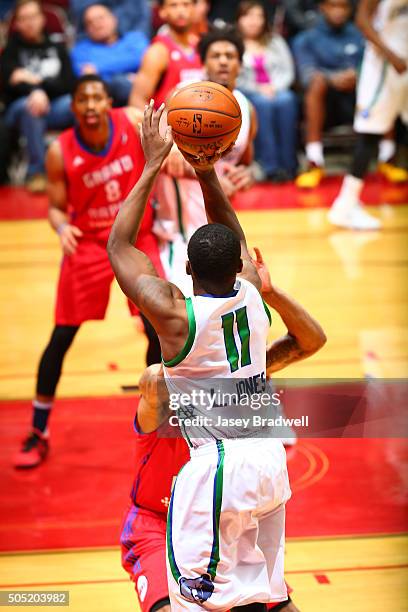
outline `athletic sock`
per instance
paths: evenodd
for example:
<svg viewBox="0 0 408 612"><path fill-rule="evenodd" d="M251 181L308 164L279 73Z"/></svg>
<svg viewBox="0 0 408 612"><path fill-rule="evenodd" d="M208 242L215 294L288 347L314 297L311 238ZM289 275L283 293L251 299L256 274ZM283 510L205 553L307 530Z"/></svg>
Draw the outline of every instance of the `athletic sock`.
<svg viewBox="0 0 408 612"><path fill-rule="evenodd" d="M32 403L34 412L33 413L33 429L39 430L43 433L46 431L49 417L51 412L52 406L52 402L47 403L35 400L34 399Z"/></svg>
<svg viewBox="0 0 408 612"><path fill-rule="evenodd" d="M323 143L319 141L315 142L311 142L307 143L305 148L307 160L312 163L319 167L324 167Z"/></svg>
<svg viewBox="0 0 408 612"><path fill-rule="evenodd" d="M394 140L388 139L382 139L379 144L379 148L378 161L382 163L387 163L391 161L395 155L396 151L396 144Z"/></svg>
<svg viewBox="0 0 408 612"><path fill-rule="evenodd" d="M336 210L338 207L345 212L351 210L355 205L359 203L360 195L364 184L363 180L352 175L345 175L340 192L335 201Z"/></svg>

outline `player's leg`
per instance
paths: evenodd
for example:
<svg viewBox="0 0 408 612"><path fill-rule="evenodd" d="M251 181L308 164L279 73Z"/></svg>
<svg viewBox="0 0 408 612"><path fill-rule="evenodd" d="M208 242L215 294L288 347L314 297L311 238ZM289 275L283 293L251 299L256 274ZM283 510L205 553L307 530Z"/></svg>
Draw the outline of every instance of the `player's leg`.
<svg viewBox="0 0 408 612"><path fill-rule="evenodd" d="M21 449L14 459L14 467L19 468L33 468L37 466L46 458L49 449L48 436L48 423L53 405L56 388L60 379L63 362L66 354L80 326L70 326L56 325L40 360L37 377L36 396L33 402L32 430L24 442Z"/></svg>
<svg viewBox="0 0 408 612"><path fill-rule="evenodd" d="M408 181L408 170L396 164L396 158L397 146L396 137L397 139L395 127L385 134L379 144L378 161L377 171L390 182L396 184Z"/></svg>
<svg viewBox="0 0 408 612"><path fill-rule="evenodd" d="M358 135L357 141L349 174L345 177L339 194L333 204L328 216L330 222L335 225L351 229L366 230L375 230L381 227L379 220L365 212L360 201L360 197L364 184L364 177L367 172L370 162L377 157L379 141L393 126L398 115L401 111L404 103L404 81L397 72L369 48L365 52L357 90L356 112L354 122L354 128Z"/></svg>
<svg viewBox="0 0 408 612"><path fill-rule="evenodd" d="M304 98L304 107L306 127L306 146L305 148L306 156L309 167L307 171L299 175L296 181L296 185L301 188L314 188L319 184L324 174L324 159L322 137L323 128L326 117L326 105L329 86L326 77L322 74L317 72L312 77Z"/></svg>
<svg viewBox="0 0 408 612"><path fill-rule="evenodd" d="M383 135L379 134L362 133L358 134L349 174L344 178L340 192L333 204L328 217L331 223L338 226L352 229L369 230L375 230L381 227L380 222L362 209L360 202L360 197L364 184L364 177L368 170L370 162L375 159L378 153L378 145Z"/></svg>
<svg viewBox="0 0 408 612"><path fill-rule="evenodd" d="M151 512L143 511L131 504L124 522L121 538L122 566L129 574L134 584L142 612L170 612L170 603L168 592L166 570L166 522L164 518Z"/></svg>
<svg viewBox="0 0 408 612"><path fill-rule="evenodd" d="M61 373L64 358L82 322L104 318L109 299L110 286L113 279L113 274L104 245L83 239L79 244L76 253L63 259L58 285L55 312L56 326L40 361L33 417L34 428L38 438L26 440L21 450L15 458L14 465L20 468L30 468L38 466L46 456L44 449L49 443L46 439L46 429L56 389ZM37 452L41 441L43 452Z"/></svg>

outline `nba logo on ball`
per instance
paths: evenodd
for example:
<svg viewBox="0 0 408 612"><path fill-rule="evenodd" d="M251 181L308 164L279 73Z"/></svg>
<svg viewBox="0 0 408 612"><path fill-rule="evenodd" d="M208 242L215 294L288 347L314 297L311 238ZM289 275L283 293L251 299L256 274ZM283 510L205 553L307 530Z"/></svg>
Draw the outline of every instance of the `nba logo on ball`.
<svg viewBox="0 0 408 612"><path fill-rule="evenodd" d="M139 596L141 602L143 602L146 596L148 587L148 582L146 576L142 575L140 575L137 581L137 589Z"/></svg>
<svg viewBox="0 0 408 612"><path fill-rule="evenodd" d="M202 114L196 113L198 114L194 114L193 119L193 133L196 134L201 134L202 128Z"/></svg>
<svg viewBox="0 0 408 612"><path fill-rule="evenodd" d="M207 81L200 81L186 86L176 91L169 101L167 111L167 120L172 129L174 140L178 147L186 153L197 156L204 156L210 158L217 153L221 153L234 144L240 131L242 119L240 106L230 90L216 83Z"/></svg>

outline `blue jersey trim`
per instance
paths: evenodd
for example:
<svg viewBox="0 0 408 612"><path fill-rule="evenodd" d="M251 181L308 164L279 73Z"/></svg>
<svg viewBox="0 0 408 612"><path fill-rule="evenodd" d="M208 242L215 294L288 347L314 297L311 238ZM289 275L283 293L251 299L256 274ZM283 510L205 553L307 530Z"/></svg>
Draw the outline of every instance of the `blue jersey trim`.
<svg viewBox="0 0 408 612"><path fill-rule="evenodd" d="M114 130L115 130L111 115L109 115L109 136L108 141L104 148L100 151L96 152L86 145L86 143L82 140L77 126L74 127L74 131L75 137L80 147L88 153L94 155L98 157L102 157L106 156L109 152L112 145L114 134Z"/></svg>

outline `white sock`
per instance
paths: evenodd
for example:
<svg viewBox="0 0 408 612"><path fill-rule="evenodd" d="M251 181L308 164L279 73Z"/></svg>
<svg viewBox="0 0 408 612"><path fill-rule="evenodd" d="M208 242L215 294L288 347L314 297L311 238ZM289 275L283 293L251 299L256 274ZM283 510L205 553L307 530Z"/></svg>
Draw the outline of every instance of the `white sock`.
<svg viewBox="0 0 408 612"><path fill-rule="evenodd" d="M324 167L323 143L319 141L315 142L311 142L307 143L305 148L307 160L311 162L320 167Z"/></svg>
<svg viewBox="0 0 408 612"><path fill-rule="evenodd" d="M396 144L394 140L388 139L382 139L379 144L379 148L378 161L382 163L386 163L390 161L394 156L396 152Z"/></svg>
<svg viewBox="0 0 408 612"><path fill-rule="evenodd" d="M334 205L338 210L340 208L344 211L350 211L353 207L359 203L360 196L364 183L363 179L358 178L352 175L345 175L339 194L335 200Z"/></svg>

